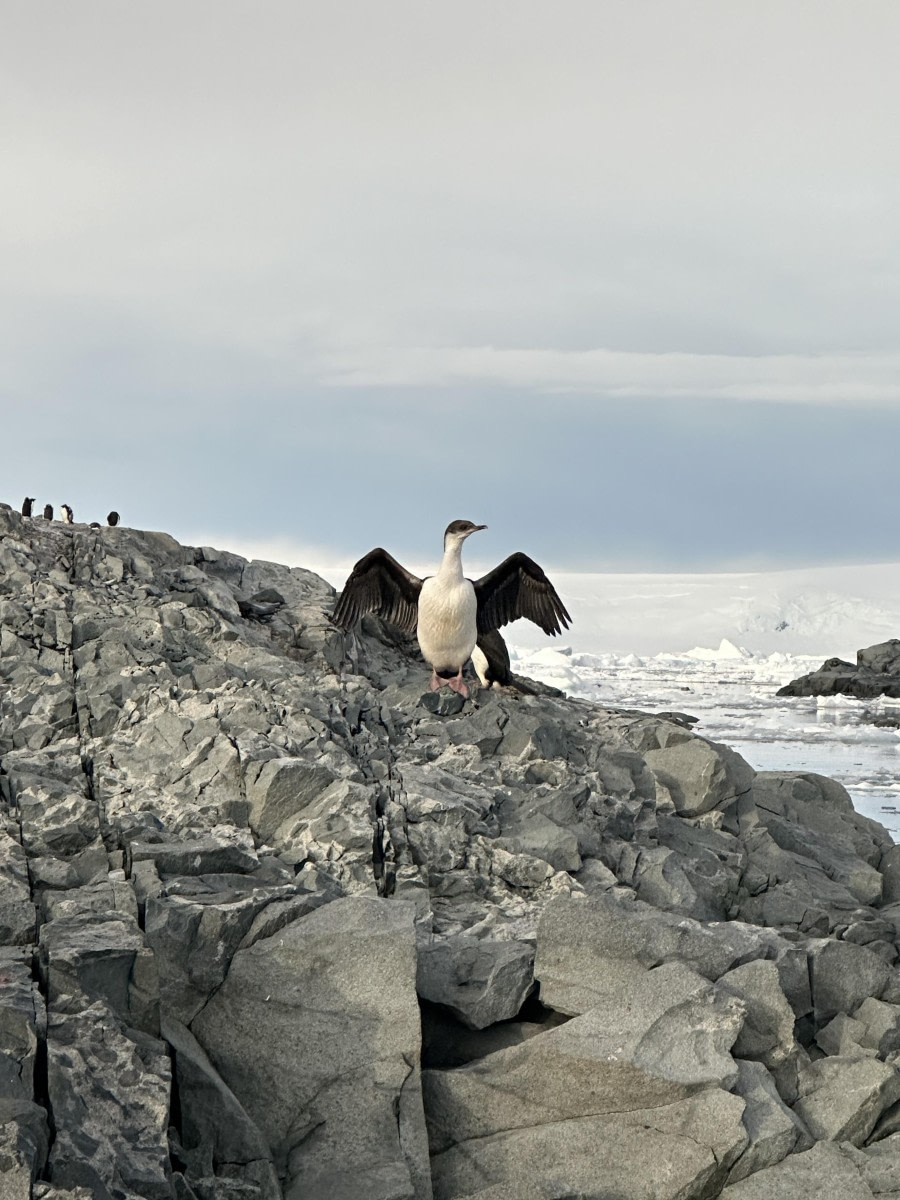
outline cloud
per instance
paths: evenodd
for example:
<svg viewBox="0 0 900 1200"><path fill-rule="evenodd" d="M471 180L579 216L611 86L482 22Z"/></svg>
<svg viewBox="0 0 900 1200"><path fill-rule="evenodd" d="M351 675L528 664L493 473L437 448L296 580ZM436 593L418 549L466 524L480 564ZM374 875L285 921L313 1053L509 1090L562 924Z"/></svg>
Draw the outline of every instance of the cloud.
<svg viewBox="0 0 900 1200"><path fill-rule="evenodd" d="M521 546L542 559L597 565L894 552L895 504L871 493L874 479L890 487L900 419L900 185L894 163L900 75L893 67L900 21L897 2L661 0L647 4L519 1L463 0L452 6L372 0L272 0L261 13L239 0L124 5L113 0L50 1L20 8L1 49L0 393L9 495L44 493L85 513L118 508L130 523L171 529L185 539L270 536L254 552L298 562L327 562L326 544L353 558L380 541L410 565L432 566L445 522L461 515L491 524L483 553Z"/></svg>
<svg viewBox="0 0 900 1200"><path fill-rule="evenodd" d="M709 399L728 401L876 407L900 407L900 354L742 355L625 352L606 349L567 351L547 349L507 349L488 347L389 349L364 352L354 364L351 356L333 358L324 371L322 381L336 388L451 386L465 384L487 384L549 392L583 393L614 398Z"/></svg>

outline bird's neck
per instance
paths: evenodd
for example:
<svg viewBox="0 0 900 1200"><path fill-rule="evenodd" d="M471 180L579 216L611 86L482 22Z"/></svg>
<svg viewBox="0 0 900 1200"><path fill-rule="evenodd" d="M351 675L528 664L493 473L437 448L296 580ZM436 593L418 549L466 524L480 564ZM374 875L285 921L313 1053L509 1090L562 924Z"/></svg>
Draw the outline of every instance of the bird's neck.
<svg viewBox="0 0 900 1200"><path fill-rule="evenodd" d="M463 575L461 559L462 542L448 541L446 545L440 567L437 574L443 581L452 582L463 579Z"/></svg>

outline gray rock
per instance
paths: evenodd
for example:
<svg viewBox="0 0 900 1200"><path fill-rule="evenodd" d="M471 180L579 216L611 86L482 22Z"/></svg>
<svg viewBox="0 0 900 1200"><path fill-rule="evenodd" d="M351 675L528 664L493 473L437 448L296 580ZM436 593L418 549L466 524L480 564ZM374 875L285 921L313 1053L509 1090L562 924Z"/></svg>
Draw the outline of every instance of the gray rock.
<svg viewBox="0 0 900 1200"><path fill-rule="evenodd" d="M857 1165L862 1179L869 1187L873 1195L895 1197L900 1193L900 1153L896 1146L891 1153L883 1142L879 1148L873 1148L873 1152L857 1152Z"/></svg>
<svg viewBox="0 0 900 1200"><path fill-rule="evenodd" d="M738 1071L728 1052L742 1024L743 1011L735 1000L719 995L710 983L680 964L670 963L651 971L640 968L628 977L613 978L599 1006L544 1034L453 1071L426 1071L423 1076L431 1152L439 1153L451 1146L490 1137L500 1131L628 1109L640 1109L673 1103L705 1087L731 1087Z"/></svg>
<svg viewBox="0 0 900 1200"><path fill-rule="evenodd" d="M749 1141L746 1149L731 1169L728 1178L728 1183L734 1183L781 1161L792 1153L806 1150L812 1145L812 1140L799 1118L784 1104L779 1095L774 1080L763 1065L757 1062L739 1062L735 1094L745 1101L743 1120Z"/></svg>
<svg viewBox="0 0 900 1200"><path fill-rule="evenodd" d="M781 987L778 970L774 962L758 960L735 967L719 979L719 987L740 999L746 1010L746 1019L734 1047L734 1055L759 1061L770 1068L778 1067L792 1054L794 1047L794 1014Z"/></svg>
<svg viewBox="0 0 900 1200"><path fill-rule="evenodd" d="M516 1016L533 987L534 946L525 943L491 941L459 936L430 944L419 951L417 970L417 991L422 998L446 1007L471 1029L481 1029Z"/></svg>
<svg viewBox="0 0 900 1200"><path fill-rule="evenodd" d="M36 914L30 888L27 861L21 846L4 830L0 827L0 945L26 945L34 940Z"/></svg>
<svg viewBox="0 0 900 1200"><path fill-rule="evenodd" d="M817 1023L824 1024L839 1012L851 1013L868 997L878 998L884 990L891 976L890 966L868 948L842 942L822 939L809 942L811 988Z"/></svg>
<svg viewBox="0 0 900 1200"><path fill-rule="evenodd" d="M148 843L133 840L129 847L129 871L135 862L152 860L161 878L176 875L199 875L254 872L260 864L249 831L239 831L232 828L214 830L204 838Z"/></svg>
<svg viewBox="0 0 900 1200"><path fill-rule="evenodd" d="M883 900L885 904L893 904L900 901L900 845L893 845L884 850L879 866L883 879Z"/></svg>
<svg viewBox="0 0 900 1200"><path fill-rule="evenodd" d="M0 1098L12 1100L32 1100L35 1092L34 1070L39 1038L43 1032L46 1017L43 1000L31 976L30 966L17 957L9 956L0 961Z"/></svg>
<svg viewBox="0 0 900 1200"><path fill-rule="evenodd" d="M86 886L80 886L61 891L45 890L40 895L42 922L46 923L62 918L85 917L89 914L119 914L134 925L138 924L139 912L134 891L131 881L108 878L104 881Z"/></svg>
<svg viewBox="0 0 900 1200"><path fill-rule="evenodd" d="M884 1112L877 1122L866 1146L871 1152L883 1145L890 1151L898 1148L897 1144L900 1140L897 1136L900 1132L900 1104L895 1104Z"/></svg>
<svg viewBox="0 0 900 1200"><path fill-rule="evenodd" d="M50 1133L45 1110L29 1100L22 1098L11 1099L0 1097L0 1196L14 1200L30 1200L32 1183L44 1170L48 1153Z"/></svg>
<svg viewBox="0 0 900 1200"><path fill-rule="evenodd" d="M577 836L570 830L562 827L540 813L523 817L513 823L503 825L503 834L497 839L495 844L515 854L523 853L543 860L556 870L577 872L582 864Z"/></svg>
<svg viewBox="0 0 900 1200"><path fill-rule="evenodd" d="M76 1012L96 1000L103 1000L127 1025L153 1033L159 1033L159 989L156 959L146 944L140 929L133 920L121 913L90 913L56 919L43 926L40 937L40 964L47 986L51 1012Z"/></svg>
<svg viewBox="0 0 900 1200"><path fill-rule="evenodd" d="M171 1082L169 1059L164 1044L143 1035L128 1035L120 1028L108 1009L99 1002L76 1014L49 1014L47 1035L49 1092L54 1118L55 1136L49 1159L50 1181L63 1188L88 1187L96 1200L110 1200L122 1194L162 1200L170 1196L169 1163L167 1136Z"/></svg>
<svg viewBox="0 0 900 1200"><path fill-rule="evenodd" d="M836 658L827 659L819 670L793 680L778 691L778 696L809 696L845 694L861 698L874 698L880 695L900 696L900 676L896 671L897 640L890 641L857 651L857 664Z"/></svg>
<svg viewBox="0 0 900 1200"><path fill-rule="evenodd" d="M868 669L876 672L900 675L900 642L896 639L890 639L884 642L857 651L857 666L861 669Z"/></svg>
<svg viewBox="0 0 900 1200"><path fill-rule="evenodd" d="M885 1003L868 996L854 1013L856 1021L862 1023L864 1030L861 1040L861 1045L873 1048L880 1058L896 1053L900 1048L900 1006Z"/></svg>
<svg viewBox="0 0 900 1200"><path fill-rule="evenodd" d="M336 775L328 766L312 763L304 759L278 758L262 764L257 772L248 771L247 794L250 804L250 825L263 841L270 841L284 821L295 817L320 796L335 782Z"/></svg>
<svg viewBox="0 0 900 1200"><path fill-rule="evenodd" d="M540 981L542 1001L563 1012L574 1014L595 1006L608 993L607 974L620 963L647 968L672 960L688 964L706 978L715 980L741 961L765 956L777 938L768 943L756 930L735 922L706 924L664 913L647 905L625 901L610 896L574 897L551 900L544 908L538 931L535 977Z"/></svg>
<svg viewBox="0 0 900 1200"><path fill-rule="evenodd" d="M187 1028L172 1019L163 1022L163 1036L173 1051L175 1080L177 1085L181 1118L181 1148L191 1156L191 1176L208 1177L225 1168L232 1179L253 1185L252 1171L267 1166L272 1185L259 1196L277 1200L281 1195L267 1142L215 1069L199 1044Z"/></svg>
<svg viewBox="0 0 900 1200"><path fill-rule="evenodd" d="M518 1200L525 1197L555 1198L577 1196L588 1200L627 1197L631 1200L676 1200L717 1194L727 1171L745 1146L748 1138L741 1122L743 1100L720 1090L706 1090L674 1103L651 1108L560 1120L546 1120L536 1125L499 1130L491 1136L455 1145L433 1156L434 1200L452 1200L465 1195L490 1200Z"/></svg>
<svg viewBox="0 0 900 1200"><path fill-rule="evenodd" d="M46 1182L38 1182L34 1186L32 1194L34 1200L93 1200L93 1194L89 1188L85 1187L66 1188L58 1187Z"/></svg>
<svg viewBox="0 0 900 1200"><path fill-rule="evenodd" d="M821 867L834 882L844 886L861 904L876 904L882 900L882 880L878 868L883 852L889 845L882 827L855 812L849 795L843 787L834 781L813 773L783 772L759 772L754 782L753 793L759 819L782 849L809 859Z"/></svg>
<svg viewBox="0 0 900 1200"><path fill-rule="evenodd" d="M900 1099L900 1075L894 1067L871 1058L830 1057L812 1064L805 1082L804 1093L793 1108L816 1140L848 1141L859 1147L869 1136L882 1114Z"/></svg>
<svg viewBox="0 0 900 1200"><path fill-rule="evenodd" d="M226 980L192 1023L192 1030L219 1073L271 1146L276 1164L286 1180L285 1191L312 1200L345 1194L430 1196L430 1182L419 1073L419 1011L416 1003L414 909L404 902L341 898L234 955ZM270 1053L273 1044L280 1048L277 1058Z"/></svg>
<svg viewBox="0 0 900 1200"><path fill-rule="evenodd" d="M867 1028L865 1024L848 1016L844 1013L839 1013L826 1025L816 1033L816 1043L826 1055L854 1058L876 1057L876 1049L866 1045Z"/></svg>
<svg viewBox="0 0 900 1200"><path fill-rule="evenodd" d="M700 920L713 921L724 920L734 915L736 902L747 866L747 853L738 837L719 828L711 828L702 823L708 818L722 816L717 810L694 820L668 815L657 810L657 825L660 845L642 851L633 883L640 899L669 911L681 911Z"/></svg>
<svg viewBox="0 0 900 1200"><path fill-rule="evenodd" d="M272 901L292 899L294 889L289 885L255 887L252 879L238 876L229 888L216 880L208 884L198 879L195 891L184 895L176 894L148 898L146 902L145 935L158 966L160 995L166 1015L188 1024L224 980L234 953L247 935L257 917Z"/></svg>
<svg viewBox="0 0 900 1200"><path fill-rule="evenodd" d="M690 734L680 726L670 722L658 722L656 729L657 748L650 744L642 749L644 758L658 782L664 786L673 803L676 812L684 816L695 816L715 808L723 808L751 789L754 773L745 761L729 748Z"/></svg>
<svg viewBox="0 0 900 1200"><path fill-rule="evenodd" d="M827 1142L820 1142L803 1153L794 1154L779 1163L725 1188L721 1195L723 1200L871 1200L872 1194L852 1160L835 1146Z"/></svg>

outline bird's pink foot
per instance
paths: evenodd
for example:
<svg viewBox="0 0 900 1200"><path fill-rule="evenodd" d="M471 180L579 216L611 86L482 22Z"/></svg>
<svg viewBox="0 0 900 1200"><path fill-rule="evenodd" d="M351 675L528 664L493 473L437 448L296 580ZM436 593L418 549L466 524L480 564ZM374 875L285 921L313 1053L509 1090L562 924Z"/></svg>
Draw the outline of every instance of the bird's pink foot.
<svg viewBox="0 0 900 1200"><path fill-rule="evenodd" d="M461 670L460 674L445 681L450 688L465 698L469 698L469 690L463 679Z"/></svg>
<svg viewBox="0 0 900 1200"><path fill-rule="evenodd" d="M438 690L443 686L444 682L441 678L440 679L434 671L432 675L429 686L430 691L434 692Z"/></svg>

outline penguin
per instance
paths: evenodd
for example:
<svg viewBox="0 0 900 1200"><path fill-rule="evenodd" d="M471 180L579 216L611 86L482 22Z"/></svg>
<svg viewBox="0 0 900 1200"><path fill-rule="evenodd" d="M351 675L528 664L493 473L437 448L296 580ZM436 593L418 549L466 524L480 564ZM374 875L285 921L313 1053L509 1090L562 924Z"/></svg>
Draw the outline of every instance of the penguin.
<svg viewBox="0 0 900 1200"><path fill-rule="evenodd" d="M63 513L63 520L65 524L73 524L74 520L74 516L72 508L68 504L64 504L61 506Z"/></svg>
<svg viewBox="0 0 900 1200"><path fill-rule="evenodd" d="M26 497L23 502L21 512L23 516L31 517L33 514L33 505L36 498L30 497Z"/></svg>
<svg viewBox="0 0 900 1200"><path fill-rule="evenodd" d="M107 516L107 524L112 527L118 525L120 518L119 513L113 509Z"/></svg>
<svg viewBox="0 0 900 1200"><path fill-rule="evenodd" d="M45 520L52 521L54 518L54 513L53 506L49 504L45 504L43 511L43 517Z"/></svg>

